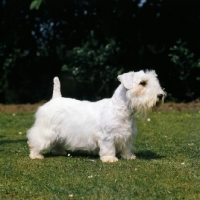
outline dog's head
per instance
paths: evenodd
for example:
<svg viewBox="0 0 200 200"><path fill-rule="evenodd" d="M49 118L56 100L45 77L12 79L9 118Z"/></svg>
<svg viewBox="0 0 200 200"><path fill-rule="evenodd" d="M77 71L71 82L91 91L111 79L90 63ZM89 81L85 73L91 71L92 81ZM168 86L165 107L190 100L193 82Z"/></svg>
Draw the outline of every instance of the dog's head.
<svg viewBox="0 0 200 200"><path fill-rule="evenodd" d="M164 101L164 97L166 96L166 92L162 89L159 82L157 78L157 75L154 70L149 70L151 71L146 70L148 71L131 72L122 74L118 76L118 79L127 91L126 94L130 108L133 112L134 114L145 117L147 113L160 106Z"/></svg>

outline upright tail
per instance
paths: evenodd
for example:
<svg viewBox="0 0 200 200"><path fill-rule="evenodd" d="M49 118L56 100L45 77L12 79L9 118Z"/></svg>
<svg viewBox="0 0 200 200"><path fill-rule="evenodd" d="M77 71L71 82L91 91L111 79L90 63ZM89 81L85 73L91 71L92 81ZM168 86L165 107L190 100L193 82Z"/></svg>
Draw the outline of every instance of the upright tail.
<svg viewBox="0 0 200 200"><path fill-rule="evenodd" d="M59 77L54 77L53 83L54 81L53 91L53 93L52 100L53 98L62 97L60 89L60 82L58 78Z"/></svg>

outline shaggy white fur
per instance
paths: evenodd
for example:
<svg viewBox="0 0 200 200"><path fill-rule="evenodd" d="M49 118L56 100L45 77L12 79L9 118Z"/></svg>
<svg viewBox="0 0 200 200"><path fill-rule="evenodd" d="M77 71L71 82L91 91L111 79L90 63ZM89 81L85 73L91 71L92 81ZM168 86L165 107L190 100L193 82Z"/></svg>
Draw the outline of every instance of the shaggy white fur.
<svg viewBox="0 0 200 200"><path fill-rule="evenodd" d="M121 83L114 93L112 97L108 99L104 99L96 102L82 101L74 99L61 97L60 88L60 83L57 77L54 78L54 85L53 96L51 100L39 108L35 116L36 118L35 122L32 128L29 129L27 134L29 147L30 147L30 159L43 159L43 154L42 156L41 151L51 146L53 154L66 154L65 147L71 150L85 150L90 152L100 154L100 159L104 162L114 162L118 160L115 154L119 154L123 159L134 159L136 158L132 151L133 149L133 140L137 132L135 116L145 117L153 108L159 105L164 100L165 93L160 86L155 71L141 71L137 72L130 72L118 76L118 79Z"/></svg>

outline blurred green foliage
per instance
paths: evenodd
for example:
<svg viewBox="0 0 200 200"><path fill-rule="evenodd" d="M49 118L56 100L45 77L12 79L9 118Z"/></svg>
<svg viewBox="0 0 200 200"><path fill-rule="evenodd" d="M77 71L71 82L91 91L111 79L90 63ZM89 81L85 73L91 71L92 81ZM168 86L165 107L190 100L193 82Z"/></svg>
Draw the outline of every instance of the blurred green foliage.
<svg viewBox="0 0 200 200"><path fill-rule="evenodd" d="M199 74L196 73L196 70L199 70L200 66L200 58L197 58L195 61L195 54L188 49L187 44L188 43L184 42L180 39L179 39L174 46L170 48L171 53L168 55L171 57L171 61L173 62L175 67L175 71L177 74L180 81L185 85L186 91L185 90L186 95L192 98L194 95L196 91L195 92L195 88L191 88L190 83L191 77L195 77L194 82L199 85L200 83L200 78ZM197 87L196 90L198 90Z"/></svg>
<svg viewBox="0 0 200 200"><path fill-rule="evenodd" d="M62 70L68 72L68 78L75 79L80 82L98 85L99 84L101 90L105 88L109 82L115 80L117 76L123 72L123 67L118 68L113 64L117 59L120 53L120 47L118 47L114 39L107 39L105 45L98 42L94 35L94 31L91 31L89 36L85 42L79 47L74 47L68 57L67 64L62 65ZM98 90L97 95L99 91Z"/></svg>
<svg viewBox="0 0 200 200"><path fill-rule="evenodd" d="M34 0L31 2L30 9L30 10L34 9L38 10L43 0Z"/></svg>
<svg viewBox="0 0 200 200"><path fill-rule="evenodd" d="M143 69L155 69L157 73L162 86L167 91L169 100L175 99L178 101L189 101L198 98L200 94L197 86L200 72L200 68L195 65L200 57L200 30L199 26L200 22L199 13L200 1L193 0L184 2L180 0L172 1L149 0L143 3L139 0L112 0L108 1L104 0L69 0L65 1L43 0L31 0L27 1L21 0L3 0L0 9L1 16L0 23L0 103L31 103L50 99L52 92L52 80L55 75L61 77L67 75L66 81L73 79L69 88L76 91L73 85L79 83L87 86L81 93L77 92L73 94L74 98L93 100L106 97L111 96L118 83L116 77L120 72L135 71ZM183 41L187 41L191 51L185 54L179 50L170 50L174 45L178 38L182 38ZM176 56L184 55L185 59L176 60ZM169 58L168 54L174 54L172 63ZM68 94L69 89L65 87L66 97ZM92 92L87 92L90 88L92 86Z"/></svg>

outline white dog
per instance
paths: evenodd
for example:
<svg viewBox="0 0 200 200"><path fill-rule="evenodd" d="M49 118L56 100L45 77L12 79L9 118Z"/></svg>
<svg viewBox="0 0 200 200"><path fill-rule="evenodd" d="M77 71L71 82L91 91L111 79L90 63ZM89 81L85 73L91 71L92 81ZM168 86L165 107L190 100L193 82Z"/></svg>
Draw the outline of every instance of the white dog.
<svg viewBox="0 0 200 200"><path fill-rule="evenodd" d="M69 98L62 98L60 91L60 83L57 77L54 78L54 85L53 96L51 100L39 108L36 114L36 121L32 128L27 131L28 142L30 149L30 159L42 159L43 155L41 153L42 151L50 146L54 154L66 154L65 147L71 150L82 150L99 154L100 158L103 162L114 162L118 160L116 154L125 159L134 159L136 158L132 151L133 149L133 139L137 132L135 116L140 116L145 117L148 112L152 111L152 109L162 103L165 95L166 95L162 88L161 88L155 71L141 71L137 72L130 72L118 76L118 79L121 83L115 91L111 99L104 99L96 102L82 101Z"/></svg>

